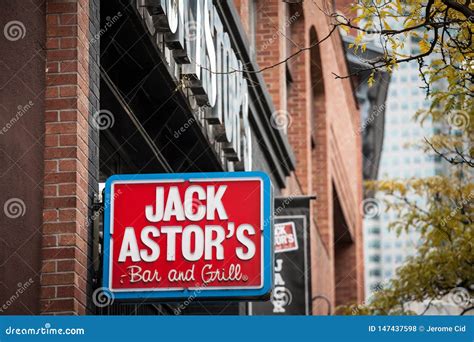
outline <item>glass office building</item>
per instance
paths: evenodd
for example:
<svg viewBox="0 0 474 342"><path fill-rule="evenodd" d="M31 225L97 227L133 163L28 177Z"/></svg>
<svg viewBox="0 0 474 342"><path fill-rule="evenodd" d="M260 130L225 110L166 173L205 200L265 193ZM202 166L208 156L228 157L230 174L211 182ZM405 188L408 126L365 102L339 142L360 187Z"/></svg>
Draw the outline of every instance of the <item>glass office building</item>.
<svg viewBox="0 0 474 342"><path fill-rule="evenodd" d="M415 113L420 110L427 109L430 104L426 99L423 81L420 78L417 60L407 63L403 63L393 73L390 81L385 113L385 128L383 148L378 176L378 180L395 179L425 178L443 173L443 166L440 159L426 153L416 146L425 137L429 137L438 132L439 128L429 120L424 121L422 125L414 119ZM379 207L370 215L366 215L364 222L366 294L366 299L382 285L394 276L397 268L403 264L407 257L414 254L419 240L419 235L415 230L399 235L388 226L396 217L394 212L385 212L380 198L376 193L374 202ZM418 43L412 40L408 40L405 45L406 53L417 54ZM418 204L423 205L421 199Z"/></svg>

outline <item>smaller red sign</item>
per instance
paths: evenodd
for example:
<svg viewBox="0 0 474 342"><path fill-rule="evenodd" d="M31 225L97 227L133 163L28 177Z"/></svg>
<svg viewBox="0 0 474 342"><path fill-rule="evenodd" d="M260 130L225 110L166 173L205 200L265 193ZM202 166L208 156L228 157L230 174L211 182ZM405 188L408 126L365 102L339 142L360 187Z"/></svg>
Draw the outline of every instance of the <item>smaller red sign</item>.
<svg viewBox="0 0 474 342"><path fill-rule="evenodd" d="M285 252L299 249L298 248L298 245L295 226L293 222L287 222L285 223L277 224L274 226L275 232L274 249L276 253L281 252Z"/></svg>

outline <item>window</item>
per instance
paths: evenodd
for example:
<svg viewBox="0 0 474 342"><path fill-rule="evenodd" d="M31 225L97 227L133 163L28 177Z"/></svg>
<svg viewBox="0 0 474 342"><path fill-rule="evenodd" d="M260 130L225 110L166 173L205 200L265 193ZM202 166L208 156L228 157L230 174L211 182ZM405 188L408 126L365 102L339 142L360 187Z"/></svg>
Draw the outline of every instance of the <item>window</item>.
<svg viewBox="0 0 474 342"><path fill-rule="evenodd" d="M369 247L376 248L380 248L381 245L379 240L373 240L369 242L368 245Z"/></svg>
<svg viewBox="0 0 474 342"><path fill-rule="evenodd" d="M369 233L374 234L379 234L380 232L380 228L378 227L372 227L369 229Z"/></svg>
<svg viewBox="0 0 474 342"><path fill-rule="evenodd" d="M380 258L381 259L379 255L373 255L369 256L369 261L374 262L380 262Z"/></svg>
<svg viewBox="0 0 474 342"><path fill-rule="evenodd" d="M372 276L379 276L377 277L381 276L381 270L379 269L373 269L369 271L369 275Z"/></svg>

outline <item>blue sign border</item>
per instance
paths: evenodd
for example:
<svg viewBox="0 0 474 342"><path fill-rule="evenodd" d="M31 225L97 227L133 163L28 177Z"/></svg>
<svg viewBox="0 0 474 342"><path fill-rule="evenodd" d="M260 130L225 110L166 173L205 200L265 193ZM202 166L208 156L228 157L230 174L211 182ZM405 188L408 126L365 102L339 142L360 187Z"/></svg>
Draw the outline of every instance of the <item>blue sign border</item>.
<svg viewBox="0 0 474 342"><path fill-rule="evenodd" d="M130 174L114 175L108 178L105 185L104 210L104 229L102 286L105 288L104 294L118 300L130 301L136 299L148 301L166 300L167 301L178 300L191 297L201 299L223 299L256 300L268 297L272 289L273 279L273 236L272 232L273 222L273 188L269 177L266 173L259 171L252 171L248 172L214 172L192 173L148 174ZM127 291L115 292L110 290L109 277L110 237L111 239L110 226L111 219L110 215L111 187L114 182L121 181L159 180L182 179L186 180L193 179L218 179L223 178L229 179L236 178L242 179L249 178L258 178L262 180L263 186L263 237L264 241L263 262L263 284L262 288L256 289L201 290L193 289L158 291Z"/></svg>

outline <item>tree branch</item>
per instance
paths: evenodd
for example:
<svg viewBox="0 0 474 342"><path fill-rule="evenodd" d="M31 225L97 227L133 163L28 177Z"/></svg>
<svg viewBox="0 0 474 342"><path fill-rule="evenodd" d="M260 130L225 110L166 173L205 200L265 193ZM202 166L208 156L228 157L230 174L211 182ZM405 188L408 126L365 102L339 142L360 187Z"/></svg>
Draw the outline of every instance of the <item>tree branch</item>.
<svg viewBox="0 0 474 342"><path fill-rule="evenodd" d="M440 151L426 138L424 138L425 141L435 153L449 163L455 165L466 164L470 167L474 167L474 160L470 160L466 159L472 157L467 157L460 151L456 148L453 149L456 151L450 151L450 153L453 153L457 155L460 159L458 159L454 157L449 157L444 153Z"/></svg>
<svg viewBox="0 0 474 342"><path fill-rule="evenodd" d="M442 0L442 3L446 5L449 8L457 11L463 14L470 22L474 22L474 11L471 10L468 3L462 4L454 0Z"/></svg>
<svg viewBox="0 0 474 342"><path fill-rule="evenodd" d="M466 314L468 312L472 310L474 310L474 306L470 306L470 307L463 309L461 313L459 314L462 316Z"/></svg>

